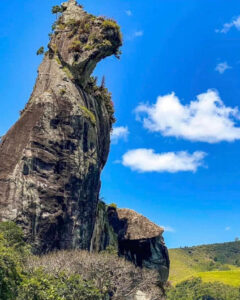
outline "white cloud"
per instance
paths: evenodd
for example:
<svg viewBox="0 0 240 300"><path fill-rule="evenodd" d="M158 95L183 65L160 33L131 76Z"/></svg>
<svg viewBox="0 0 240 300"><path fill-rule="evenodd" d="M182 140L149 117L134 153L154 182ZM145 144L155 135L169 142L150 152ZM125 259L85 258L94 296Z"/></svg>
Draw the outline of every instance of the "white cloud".
<svg viewBox="0 0 240 300"><path fill-rule="evenodd" d="M143 36L144 34L145 33L141 30L140 30L133 32L129 34L126 36L126 40L127 40L131 41L135 39Z"/></svg>
<svg viewBox="0 0 240 300"><path fill-rule="evenodd" d="M135 37L139 37L143 36L144 32L142 31L138 31L134 32L134 34Z"/></svg>
<svg viewBox="0 0 240 300"><path fill-rule="evenodd" d="M225 229L225 231L230 231L231 229L230 225L229 227L228 225Z"/></svg>
<svg viewBox="0 0 240 300"><path fill-rule="evenodd" d="M224 24L222 29L215 30L217 31L215 32L223 33L227 33L230 29L234 27L238 30L240 30L240 16L236 17L238 18L233 19L233 21L229 23L226 23Z"/></svg>
<svg viewBox="0 0 240 300"><path fill-rule="evenodd" d="M117 143L120 139L126 140L129 134L129 132L128 127L125 127L121 126L119 127L114 127L112 132L111 135L111 140L113 143Z"/></svg>
<svg viewBox="0 0 240 300"><path fill-rule="evenodd" d="M159 227L162 227L166 233L167 232L174 233L175 231L175 229L170 226L166 226L162 225Z"/></svg>
<svg viewBox="0 0 240 300"><path fill-rule="evenodd" d="M171 136L183 138L187 140L214 143L225 141L231 142L240 139L240 127L236 127L236 122L239 121L240 114L238 108L226 107L215 90L209 90L205 93L198 95L196 100L190 102L190 104L186 105L181 104L179 98L173 93L163 96L159 96L156 103L152 105L146 104L141 104L136 108L137 118L138 120L142 120L144 127L153 132L159 132L164 136ZM143 113L144 117L141 119Z"/></svg>
<svg viewBox="0 0 240 300"><path fill-rule="evenodd" d="M225 62L221 62L223 63L219 63L216 67L215 70L219 72L221 74L223 74L227 69L231 69L232 67L227 64L229 63Z"/></svg>
<svg viewBox="0 0 240 300"><path fill-rule="evenodd" d="M132 11L131 10L127 10L126 13L128 16L132 16Z"/></svg>
<svg viewBox="0 0 240 300"><path fill-rule="evenodd" d="M199 151L190 154L185 151L179 152L155 153L153 149L146 149L137 149L131 150L125 153L122 158L122 164L127 167L130 167L132 170L140 172L167 172L174 173L182 171L190 171L195 172L199 167L203 165L203 159L206 155L206 153Z"/></svg>

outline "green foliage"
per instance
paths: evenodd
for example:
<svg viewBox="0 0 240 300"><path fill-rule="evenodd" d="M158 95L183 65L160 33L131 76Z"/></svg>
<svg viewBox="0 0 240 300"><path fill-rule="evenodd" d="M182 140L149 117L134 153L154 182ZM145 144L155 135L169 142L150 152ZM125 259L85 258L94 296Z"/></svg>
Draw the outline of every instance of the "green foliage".
<svg viewBox="0 0 240 300"><path fill-rule="evenodd" d="M112 255L116 255L114 256L118 255L118 251L117 247L113 245L108 245L110 246L107 246L105 251L102 252L105 253Z"/></svg>
<svg viewBox="0 0 240 300"><path fill-rule="evenodd" d="M52 31L54 31L56 29L57 25L57 23L55 21L52 26Z"/></svg>
<svg viewBox="0 0 240 300"><path fill-rule="evenodd" d="M61 61L57 55L55 58L55 59L59 65L62 65Z"/></svg>
<svg viewBox="0 0 240 300"><path fill-rule="evenodd" d="M64 30L66 28L66 24L62 23L60 23L57 25L57 29L60 30Z"/></svg>
<svg viewBox="0 0 240 300"><path fill-rule="evenodd" d="M94 114L86 107L84 106L80 106L80 108L82 111L84 116L90 120L93 125L96 125L96 118Z"/></svg>
<svg viewBox="0 0 240 300"><path fill-rule="evenodd" d="M108 38L112 41L111 42L109 41L113 47L116 42L119 44L120 47L122 44L123 38L121 33L120 26L113 20L104 20L102 24L102 27L105 32L111 31L111 30L115 32L114 34L115 38L114 39ZM115 57L119 59L121 54L121 52L118 47L114 53ZM108 41L106 39L103 44L105 47L110 46L110 44L106 42Z"/></svg>
<svg viewBox="0 0 240 300"><path fill-rule="evenodd" d="M51 43L50 46L52 51L56 54L58 50L57 45L55 43Z"/></svg>
<svg viewBox="0 0 240 300"><path fill-rule="evenodd" d="M102 24L102 27L106 30L112 29L120 31L120 27L115 21L111 20L104 20Z"/></svg>
<svg viewBox="0 0 240 300"><path fill-rule="evenodd" d="M88 44L84 46L84 50L88 51L89 50L93 50L94 49L94 45Z"/></svg>
<svg viewBox="0 0 240 300"><path fill-rule="evenodd" d="M60 88L60 93L62 96L66 93L66 89L62 88L61 90Z"/></svg>
<svg viewBox="0 0 240 300"><path fill-rule="evenodd" d="M16 299L17 291L22 279L23 273L22 267L24 262L29 254L29 247L25 243L23 239L23 233L21 229L13 222L2 222L0 225L0 299L8 300L9 299Z"/></svg>
<svg viewBox="0 0 240 300"><path fill-rule="evenodd" d="M63 70L69 79L73 79L73 75L67 66L65 66L64 65Z"/></svg>
<svg viewBox="0 0 240 300"><path fill-rule="evenodd" d="M40 268L29 269L25 267L26 261L26 255L31 262L34 258L28 250L30 248L24 243L22 230L13 222L4 222L0 224L0 299L3 300L77 300L99 300L103 298L105 292L100 293L91 280L83 280L79 274L67 274L63 272L59 272L55 274L49 274Z"/></svg>
<svg viewBox="0 0 240 300"><path fill-rule="evenodd" d="M102 85L100 86L97 85L97 78L95 77L90 77L90 79L86 88L86 91L94 96L99 102L99 103L104 102L106 108L109 116L110 123L111 129L112 127L112 126L116 121L114 114L115 113L114 106L112 100L112 96L111 94L106 87Z"/></svg>
<svg viewBox="0 0 240 300"><path fill-rule="evenodd" d="M105 212L106 210L106 204L103 202L105 201L99 200L98 205L98 211L100 211L101 210Z"/></svg>
<svg viewBox="0 0 240 300"><path fill-rule="evenodd" d="M18 255L12 247L5 246L12 243L12 241L9 241L4 238L4 234L1 233L0 236L0 299L9 300L17 299L16 298L17 292L17 288L21 281L21 266L18 260Z"/></svg>
<svg viewBox="0 0 240 300"><path fill-rule="evenodd" d="M73 50L78 52L81 51L82 47L82 44L80 40L74 39L76 40L73 40L69 48L70 52L71 51Z"/></svg>
<svg viewBox="0 0 240 300"><path fill-rule="evenodd" d="M240 258L240 242L232 242L228 243L216 244L197 246L198 247L188 247L181 249L184 252L191 251L190 257L194 257L192 256L202 257L204 256L209 259L212 260L219 262L222 264L234 264L236 258Z"/></svg>
<svg viewBox="0 0 240 300"><path fill-rule="evenodd" d="M45 54L44 53L44 47L43 46L39 48L36 54L39 55Z"/></svg>
<svg viewBox="0 0 240 300"><path fill-rule="evenodd" d="M198 247L188 247L177 249L170 249L169 251L171 263L170 276L170 281L175 284L192 276L200 276L204 279L202 276L203 272L209 272L209 277L213 275L213 271L219 271L219 278L221 278L221 281L226 283L231 284L231 282L225 282L221 276L223 270L224 271L229 270L229 272L239 267L240 257L240 242L231 242L229 243L217 244L197 246Z"/></svg>
<svg viewBox="0 0 240 300"><path fill-rule="evenodd" d="M103 295L99 291L93 284L92 282L82 280L81 276L76 274L72 275L67 275L63 273L52 275L47 273L40 269L37 269L31 274L25 277L19 289L19 293L17 299L18 300L73 300L77 299L82 300L99 300L103 298Z"/></svg>
<svg viewBox="0 0 240 300"><path fill-rule="evenodd" d="M109 204L108 207L110 207L111 209L111 207L115 209L117 209L117 204L113 203Z"/></svg>
<svg viewBox="0 0 240 300"><path fill-rule="evenodd" d="M200 277L203 281L204 282L220 282L224 284L226 284L237 287L240 287L240 269L232 269L234 270L230 270L224 271L225 270L220 271L200 272L195 275L196 276Z"/></svg>
<svg viewBox="0 0 240 300"><path fill-rule="evenodd" d="M84 26L84 30L86 33L90 33L91 25L88 23L87 22Z"/></svg>
<svg viewBox="0 0 240 300"><path fill-rule="evenodd" d="M2 234L5 240L6 244L5 246L8 247L13 247L17 248L21 247L25 244L23 240L23 233L21 228L17 226L14 222L1 222L0 225L0 234Z"/></svg>
<svg viewBox="0 0 240 300"><path fill-rule="evenodd" d="M69 19L67 23L66 24L67 26L74 27L79 25L79 21L78 21L74 19Z"/></svg>
<svg viewBox="0 0 240 300"><path fill-rule="evenodd" d="M64 10L62 6L55 5L57 6L53 6L52 9L52 13L55 14L62 13Z"/></svg>
<svg viewBox="0 0 240 300"><path fill-rule="evenodd" d="M185 281L179 284L174 288L170 288L167 294L167 299L170 300L240 300L240 289L236 288L230 286L215 282L216 283L203 283L200 278L195 278L190 280Z"/></svg>

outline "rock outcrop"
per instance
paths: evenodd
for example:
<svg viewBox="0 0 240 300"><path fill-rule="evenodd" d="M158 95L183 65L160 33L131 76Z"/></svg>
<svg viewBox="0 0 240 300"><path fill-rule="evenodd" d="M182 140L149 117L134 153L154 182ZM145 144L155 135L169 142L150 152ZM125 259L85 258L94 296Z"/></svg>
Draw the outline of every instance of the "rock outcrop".
<svg viewBox="0 0 240 300"><path fill-rule="evenodd" d="M170 264L168 252L162 235L164 230L143 216L130 209L121 209L115 210L114 208L110 208L108 214L109 223L111 224L118 236L118 254L135 263L136 266L149 268L150 269L156 269L159 273L161 282L166 282L168 278Z"/></svg>
<svg viewBox="0 0 240 300"><path fill-rule="evenodd" d="M39 69L37 81L30 99L17 122L2 139L0 145L0 221L13 220L23 228L27 241L31 243L36 253L43 253L56 249L83 249L93 251L113 250L138 266L158 270L162 284L167 280L169 268L168 253L162 237L163 229L133 211L125 209L117 209L113 206L107 206L99 200L100 174L107 160L109 149L111 128L114 121L114 111L110 94L104 86L104 81L99 88L94 78L90 76L96 65L102 59L111 55L119 56L119 48L122 43L120 30L115 21L93 16L87 13L74 0L70 0L59 7L61 15L53 27L54 30L50 37L49 48Z"/></svg>
<svg viewBox="0 0 240 300"><path fill-rule="evenodd" d="M17 122L3 138L0 144L0 221L13 220L22 226L28 241L32 243L37 252L45 252L53 249L74 248L89 249L94 227L100 187L100 174L106 162L109 153L110 133L114 118L111 97L104 85L97 87L94 79L90 76L96 65L100 60L112 54L118 55L118 50L121 45L121 36L119 27L114 21L99 17L95 17L87 13L79 6L75 0L70 0L61 6L62 14L53 27L53 32L50 39L49 48L39 69L37 81L30 99Z"/></svg>
<svg viewBox="0 0 240 300"><path fill-rule="evenodd" d="M101 251L108 249L111 251L115 251L119 256L123 257L132 262L137 266L157 270L160 276L160 281L163 283L167 281L169 274L169 270L170 264L168 252L162 235L164 230L143 216L130 209L117 209L113 206L106 206L103 202L99 202L97 218L93 235L91 246L91 251Z"/></svg>

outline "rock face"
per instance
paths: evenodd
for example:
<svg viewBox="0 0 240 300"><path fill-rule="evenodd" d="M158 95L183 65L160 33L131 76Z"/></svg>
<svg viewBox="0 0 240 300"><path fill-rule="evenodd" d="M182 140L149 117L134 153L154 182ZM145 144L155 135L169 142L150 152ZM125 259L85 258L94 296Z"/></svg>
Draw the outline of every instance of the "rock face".
<svg viewBox="0 0 240 300"><path fill-rule="evenodd" d="M108 214L109 223L111 224L118 236L118 254L135 263L136 266L149 268L150 269L156 269L159 273L161 282L163 283L167 281L169 274L169 270L170 264L168 252L162 236L164 230L143 216L130 209L121 209L115 210L114 208L110 208Z"/></svg>
<svg viewBox="0 0 240 300"><path fill-rule="evenodd" d="M98 210L97 219L95 226L91 247L91 251L101 251L110 247L111 252L114 248L117 254L132 262L137 266L141 267L145 267L149 269L154 269L158 271L160 276L160 280L163 284L167 281L169 274L169 270L170 264L168 252L162 235L164 230L143 216L130 209L117 209L112 206L107 206L101 201Z"/></svg>
<svg viewBox="0 0 240 300"><path fill-rule="evenodd" d="M95 79L90 76L96 65L100 60L110 55L118 55L122 41L119 27L114 21L88 14L74 0L70 0L58 8L63 12L54 26L54 31L50 38L49 48L39 69L37 81L30 99L17 122L2 139L0 145L0 221L14 220L23 228L27 241L31 243L37 253L43 253L56 249L83 249L94 251L113 249L119 254L139 266L159 270L160 282L165 282L168 276L169 266L168 253L162 237L163 229L154 224L144 217L130 210L124 209L117 210L114 206L107 206L99 200L100 174L108 158L110 139L110 133L114 119L114 111L110 94L104 86L104 82L98 87ZM139 292L135 299L144 296Z"/></svg>
<svg viewBox="0 0 240 300"><path fill-rule="evenodd" d="M42 253L53 249L74 248L89 249L94 228L100 185L100 174L107 160L109 149L111 127L114 120L111 98L104 86L97 87L94 80L90 75L99 61L107 56L114 54L118 56L118 50L121 45L121 37L118 25L113 21L95 17L86 13L74 0L62 4L62 14L54 26L54 30L49 44L49 48L39 69L37 81L30 99L17 122L2 139L0 146L0 221L13 220L22 226L28 241L32 243L37 251Z"/></svg>

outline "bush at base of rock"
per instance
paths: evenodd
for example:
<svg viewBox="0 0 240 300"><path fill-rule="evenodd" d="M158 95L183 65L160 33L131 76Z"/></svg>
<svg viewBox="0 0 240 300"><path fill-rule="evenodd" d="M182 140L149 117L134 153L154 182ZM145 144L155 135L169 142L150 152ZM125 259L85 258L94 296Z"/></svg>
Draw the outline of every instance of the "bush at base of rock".
<svg viewBox="0 0 240 300"><path fill-rule="evenodd" d="M38 256L32 255L30 251L30 247L24 242L22 230L12 222L0 223L0 300L92 300L121 299L128 299L138 291L146 292L154 300L162 299L162 291L158 273L156 271L137 268L133 264L105 251L101 253L90 253L86 251L78 250L53 252L46 255Z"/></svg>
<svg viewBox="0 0 240 300"><path fill-rule="evenodd" d="M76 299L81 300L99 300L104 299L104 295L100 293L100 292L91 282L82 280L81 276L77 275L68 276L62 272L56 276L51 275L47 274L40 269L37 269L34 273L29 275L25 277L20 286L19 289L17 300L76 300Z"/></svg>

